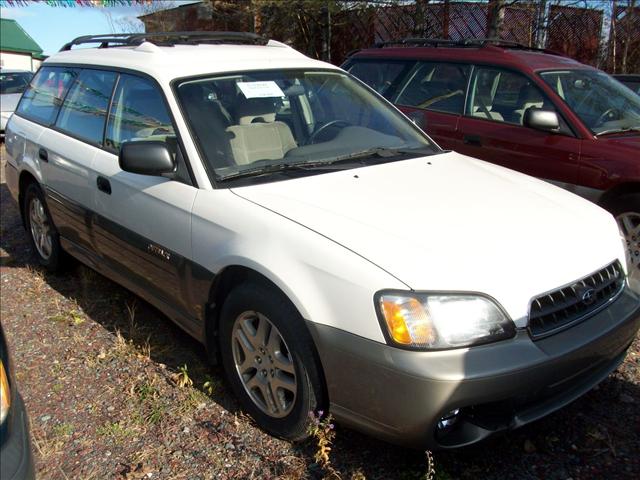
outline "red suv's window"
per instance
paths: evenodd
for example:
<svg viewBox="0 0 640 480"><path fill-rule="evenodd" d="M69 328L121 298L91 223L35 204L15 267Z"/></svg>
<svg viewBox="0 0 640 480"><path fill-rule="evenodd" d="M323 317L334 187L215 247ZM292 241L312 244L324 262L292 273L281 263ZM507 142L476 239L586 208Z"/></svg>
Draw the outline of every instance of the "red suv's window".
<svg viewBox="0 0 640 480"><path fill-rule="evenodd" d="M374 62L357 62L352 65L348 71L362 81L382 95L386 94L392 85L400 78L402 73L407 70L415 62L385 61Z"/></svg>
<svg viewBox="0 0 640 480"><path fill-rule="evenodd" d="M470 65L447 63L421 62L407 75L408 79L399 90L398 94L392 101L397 104L427 109L449 113L462 114L470 69Z"/></svg>
<svg viewBox="0 0 640 480"><path fill-rule="evenodd" d="M547 110L554 110L553 106L540 89L531 82L527 77L511 71L490 67L477 67L473 75L466 115L478 118L514 124L522 126L525 111L530 108L543 108Z"/></svg>

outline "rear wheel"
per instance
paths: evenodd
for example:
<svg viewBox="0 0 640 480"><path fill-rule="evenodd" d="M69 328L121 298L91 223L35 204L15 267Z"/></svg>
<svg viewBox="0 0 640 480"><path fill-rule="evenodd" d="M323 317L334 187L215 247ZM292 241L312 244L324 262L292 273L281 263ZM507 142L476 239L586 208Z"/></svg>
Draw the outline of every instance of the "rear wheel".
<svg viewBox="0 0 640 480"><path fill-rule="evenodd" d="M63 269L66 258L59 241L59 237L52 220L42 191L36 183L32 183L27 186L24 196L24 212L25 224L31 245L38 259L38 262L50 271L54 272Z"/></svg>
<svg viewBox="0 0 640 480"><path fill-rule="evenodd" d="M310 337L297 310L281 293L268 286L252 283L245 283L235 288L226 299L221 312L220 339L220 349L224 368L230 383L244 410L249 413L260 427L274 435L294 441L306 438L310 420L309 413L319 408L323 390L314 348Z"/></svg>
<svg viewBox="0 0 640 480"><path fill-rule="evenodd" d="M627 259L629 266L630 273L634 273L637 275L640 270L640 193L630 193L615 197L604 205L614 216L625 239L627 254Z"/></svg>

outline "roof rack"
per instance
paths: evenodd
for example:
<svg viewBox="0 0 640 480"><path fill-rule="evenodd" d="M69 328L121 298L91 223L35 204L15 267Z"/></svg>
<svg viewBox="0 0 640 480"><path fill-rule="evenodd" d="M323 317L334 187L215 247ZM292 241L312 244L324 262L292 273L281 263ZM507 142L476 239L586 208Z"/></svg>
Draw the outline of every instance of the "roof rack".
<svg viewBox="0 0 640 480"><path fill-rule="evenodd" d="M380 42L374 43L374 48L382 48L395 45L410 46L448 47L456 47L460 48L469 47L479 47L492 46L513 49L535 51L557 55L562 55L562 54L551 50L534 47L530 47L520 43L496 38L481 38L457 40L425 38L407 38L403 39Z"/></svg>
<svg viewBox="0 0 640 480"><path fill-rule="evenodd" d="M128 46L137 46L147 41L160 46L173 46L177 44L197 44L204 43L266 45L270 39L253 33L244 32L208 31L191 31L189 32L164 32L142 33L104 34L78 37L64 45L59 51L69 51L74 46L85 44L99 44L98 48L104 48Z"/></svg>

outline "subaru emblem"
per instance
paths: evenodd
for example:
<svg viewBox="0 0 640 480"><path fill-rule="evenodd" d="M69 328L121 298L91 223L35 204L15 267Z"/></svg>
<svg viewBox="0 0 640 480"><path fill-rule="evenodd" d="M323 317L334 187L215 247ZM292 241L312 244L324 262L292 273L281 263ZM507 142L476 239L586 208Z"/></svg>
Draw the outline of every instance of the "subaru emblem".
<svg viewBox="0 0 640 480"><path fill-rule="evenodd" d="M581 298L582 302L586 305L588 305L592 304L595 300L595 290L591 288L589 288L583 293Z"/></svg>

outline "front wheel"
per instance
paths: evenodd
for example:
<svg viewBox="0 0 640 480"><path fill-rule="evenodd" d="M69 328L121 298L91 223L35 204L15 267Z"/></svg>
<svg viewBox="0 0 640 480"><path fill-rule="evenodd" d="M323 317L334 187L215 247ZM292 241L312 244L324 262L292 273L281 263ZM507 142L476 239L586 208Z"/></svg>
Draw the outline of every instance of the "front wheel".
<svg viewBox="0 0 640 480"><path fill-rule="evenodd" d="M59 237L52 220L42 191L36 183L30 183L25 190L24 209L24 215L26 228L30 243L38 259L38 262L48 270L53 272L61 270L64 267L65 255L60 245Z"/></svg>
<svg viewBox="0 0 640 480"><path fill-rule="evenodd" d="M319 408L323 393L319 366L312 341L298 312L283 294L267 286L251 283L245 283L235 288L226 299L221 312L220 339L220 349L224 368L230 383L244 410L249 413L260 427L272 434L293 441L302 440L308 436L307 432L310 420L309 413Z"/></svg>
<svg viewBox="0 0 640 480"><path fill-rule="evenodd" d="M627 258L630 273L634 273L637 275L640 270L640 193L631 193L618 196L606 203L604 207L614 215L625 240L627 252Z"/></svg>

